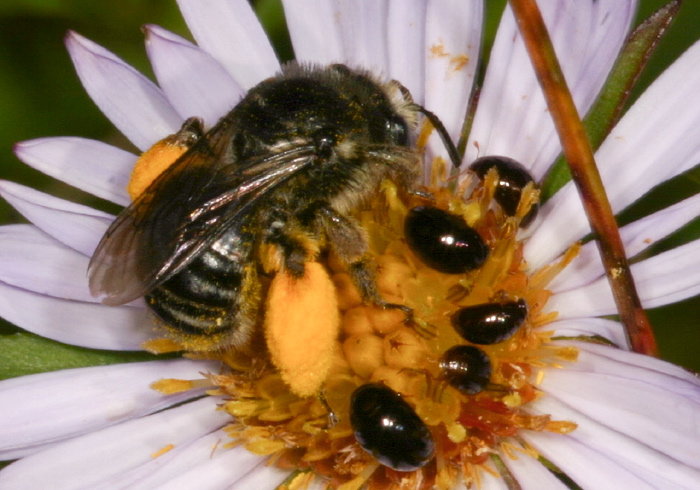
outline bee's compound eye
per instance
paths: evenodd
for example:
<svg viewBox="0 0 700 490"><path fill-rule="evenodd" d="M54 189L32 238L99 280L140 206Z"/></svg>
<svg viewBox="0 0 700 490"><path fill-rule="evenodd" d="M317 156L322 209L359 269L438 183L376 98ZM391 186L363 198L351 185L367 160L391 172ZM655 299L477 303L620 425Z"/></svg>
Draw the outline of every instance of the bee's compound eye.
<svg viewBox="0 0 700 490"><path fill-rule="evenodd" d="M481 392L489 383L492 370L491 364L488 355L477 347L464 345L457 345L447 350L443 355L440 362L440 367L447 382L453 387L464 394L471 395Z"/></svg>
<svg viewBox="0 0 700 490"><path fill-rule="evenodd" d="M492 303L480 304L462 308L452 315L451 322L458 334L471 343L483 345L489 345L504 341L515 333L525 320L528 312L527 305L524 299L500 303Z"/></svg>
<svg viewBox="0 0 700 490"><path fill-rule="evenodd" d="M487 156L479 158L472 163L469 168L474 172L483 180L487 173L491 168L495 168L498 173L499 179L494 197L501 207L506 215L513 217L516 213L523 189L529 183L535 181L522 164L510 158L501 156ZM521 221L520 226L524 228L528 226L535 218L539 208L538 204L534 204L528 213Z"/></svg>
<svg viewBox="0 0 700 490"><path fill-rule="evenodd" d="M399 116L394 116L387 119L387 131L392 141L397 145L406 146L409 144L409 131L407 122Z"/></svg>
<svg viewBox="0 0 700 490"><path fill-rule="evenodd" d="M373 455L378 462L397 471L412 471L421 467L428 463L434 454L435 446L432 435L426 425L400 395L384 385L374 383L364 385L356 389L352 396L350 410L350 417L356 440L364 450Z"/></svg>
<svg viewBox="0 0 700 490"><path fill-rule="evenodd" d="M481 266L489 255L489 249L479 234L473 229L460 217L431 206L418 206L409 211L405 221L404 230L407 243L411 250L428 266L440 272L451 274L465 273Z"/></svg>

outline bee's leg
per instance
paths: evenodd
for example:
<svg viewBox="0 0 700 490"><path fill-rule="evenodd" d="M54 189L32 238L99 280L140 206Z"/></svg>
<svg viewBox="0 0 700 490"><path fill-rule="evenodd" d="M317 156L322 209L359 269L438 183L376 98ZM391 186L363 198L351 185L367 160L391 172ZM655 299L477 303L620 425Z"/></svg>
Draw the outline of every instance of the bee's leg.
<svg viewBox="0 0 700 490"><path fill-rule="evenodd" d="M204 134L204 123L202 119L198 117L190 117L184 121L177 133L171 136L174 142L180 145L188 148L194 145Z"/></svg>
<svg viewBox="0 0 700 490"><path fill-rule="evenodd" d="M284 217L284 211L271 213L281 215L280 219L268 222L269 226L260 246L263 267L274 274L271 278L267 294L263 329L270 360L294 395L304 398L318 395L321 390L334 363L341 324L341 319L335 287L326 268L317 261L319 253L318 240L301 228L293 216Z"/></svg>
<svg viewBox="0 0 700 490"><path fill-rule="evenodd" d="M303 277L305 270L305 263L318 254L318 244L300 231L293 232L299 228L290 225L286 216L276 212L268 217L270 221L263 242L267 247L267 257L263 257L263 263L268 265L264 268L275 272L283 269L293 277L298 278Z"/></svg>
<svg viewBox="0 0 700 490"><path fill-rule="evenodd" d="M412 309L404 305L389 303L382 298L377 287L375 272L369 252L366 236L359 224L353 220L337 213L329 207L319 208L317 216L318 223L327 237L328 241L339 260L346 266L347 271L358 290L363 301L387 309L399 309L406 314L407 319L412 319Z"/></svg>
<svg viewBox="0 0 700 490"><path fill-rule="evenodd" d="M370 264L368 258L364 257L359 260L348 264L347 271L356 287L358 288L360 295L364 302L373 304L384 309L397 309L402 311L406 317L406 321L412 320L413 316L413 310L409 307L405 305L394 303L389 303L382 298L377 288L376 279L374 269Z"/></svg>
<svg viewBox="0 0 700 490"><path fill-rule="evenodd" d="M201 138L204 132L203 120L192 116L184 122L178 132L157 142L140 156L136 162L127 187L127 190L133 201L137 199L160 174L173 164Z"/></svg>

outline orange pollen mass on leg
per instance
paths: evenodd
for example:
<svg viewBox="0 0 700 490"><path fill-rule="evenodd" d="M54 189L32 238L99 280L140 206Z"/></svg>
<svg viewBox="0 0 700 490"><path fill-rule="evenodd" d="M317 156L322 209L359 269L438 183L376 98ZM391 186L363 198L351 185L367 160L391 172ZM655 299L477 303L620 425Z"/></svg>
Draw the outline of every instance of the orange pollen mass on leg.
<svg viewBox="0 0 700 490"><path fill-rule="evenodd" d="M154 145L140 156L136 163L129 182L127 189L132 201L144 192L156 178L186 152L188 147L182 144L174 135L161 140Z"/></svg>
<svg viewBox="0 0 700 490"><path fill-rule="evenodd" d="M301 397L313 396L319 392L333 363L340 323L335 288L325 268L319 262L307 262L303 276L297 278L283 270L277 273L272 280L268 294L264 329L267 344L273 364L277 367L283 380L289 385L292 392Z"/></svg>

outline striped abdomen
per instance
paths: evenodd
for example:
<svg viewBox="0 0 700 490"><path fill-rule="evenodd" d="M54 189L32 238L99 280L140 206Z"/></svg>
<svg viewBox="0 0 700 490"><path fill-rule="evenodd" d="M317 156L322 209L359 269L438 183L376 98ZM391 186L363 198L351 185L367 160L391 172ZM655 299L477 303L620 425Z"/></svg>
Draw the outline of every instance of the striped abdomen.
<svg viewBox="0 0 700 490"><path fill-rule="evenodd" d="M256 282L251 276L255 274L254 269L246 266L250 252L238 233L231 231L195 258L183 269L146 295L146 301L154 313L177 338L192 347L197 348L202 344L220 344L225 343L240 344L246 341L248 332L240 332L247 329L249 321L246 317L250 315L250 310L257 308L256 294L251 289L257 289ZM201 345L203 349L209 345Z"/></svg>

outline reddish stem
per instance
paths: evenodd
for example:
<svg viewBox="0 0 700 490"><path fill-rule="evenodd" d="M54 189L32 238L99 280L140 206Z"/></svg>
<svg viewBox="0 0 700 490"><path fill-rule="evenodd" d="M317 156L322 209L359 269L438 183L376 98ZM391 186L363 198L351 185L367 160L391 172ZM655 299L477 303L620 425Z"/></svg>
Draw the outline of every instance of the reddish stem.
<svg viewBox="0 0 700 490"><path fill-rule="evenodd" d="M639 299L616 221L595 162L592 150L556 56L544 22L535 0L509 0L511 6L556 127L562 146L591 227L596 237L602 259L617 307L620 319L626 330L632 349L637 352L658 357L656 341L649 321Z"/></svg>

